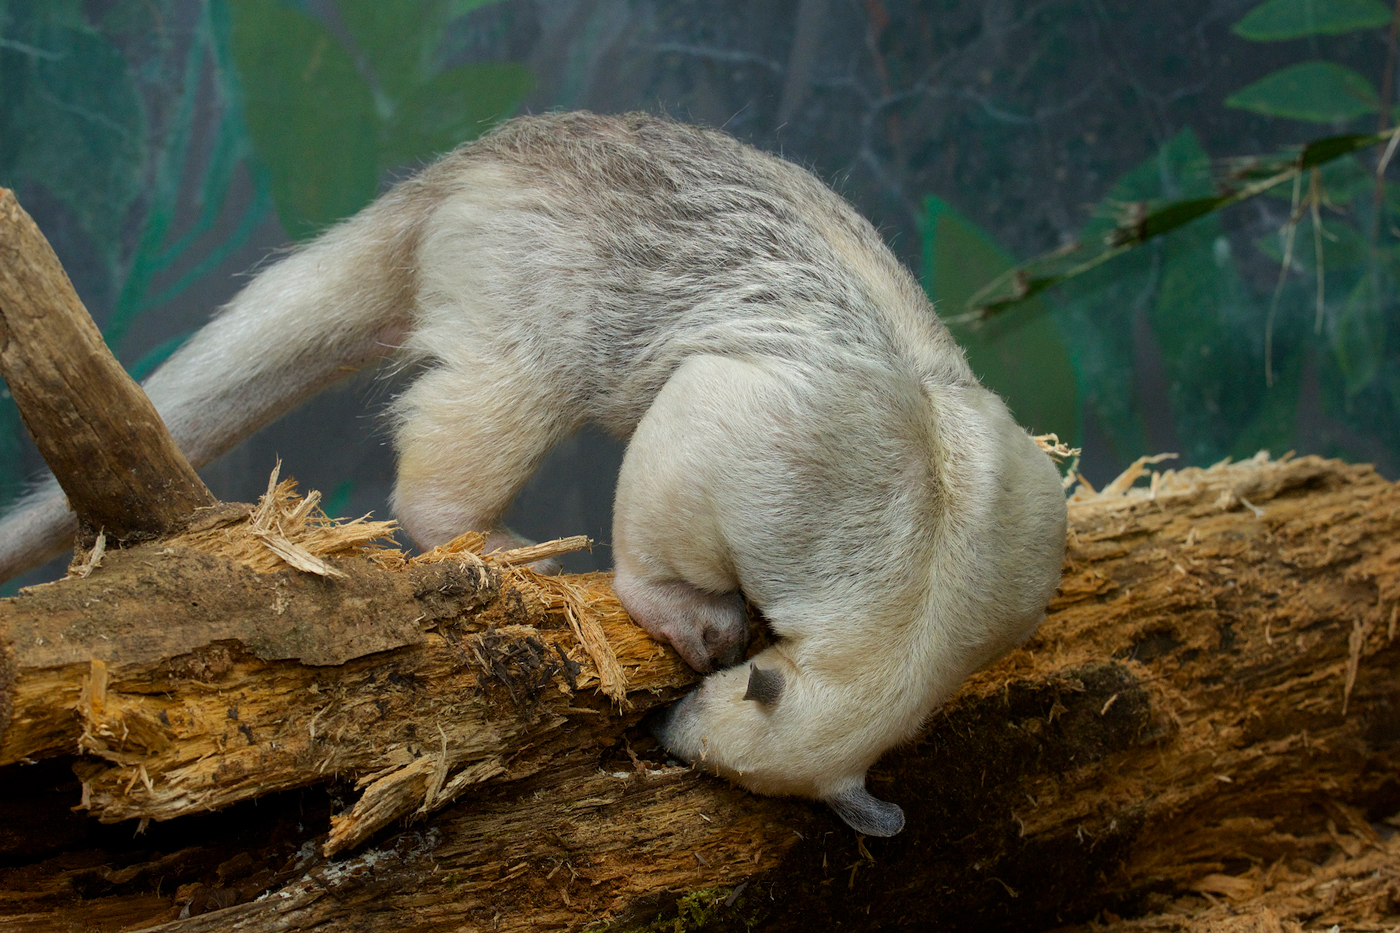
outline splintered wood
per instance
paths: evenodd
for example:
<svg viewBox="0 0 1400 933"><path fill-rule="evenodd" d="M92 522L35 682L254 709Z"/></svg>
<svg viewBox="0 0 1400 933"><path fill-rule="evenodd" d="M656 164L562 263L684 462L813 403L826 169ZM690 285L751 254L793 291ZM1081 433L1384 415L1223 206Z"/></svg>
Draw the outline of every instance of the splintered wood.
<svg viewBox="0 0 1400 933"><path fill-rule="evenodd" d="M524 565L590 545L582 536L482 556L483 536L471 533L415 559L376 544L394 529L390 522L331 522L317 509L318 493L302 498L273 470L265 497L252 510L225 509L210 523L166 544L159 553L172 586L138 597L142 584L120 574L144 565L150 555L122 551L108 556L109 575L96 602L121 604L125 595L153 622L156 634L137 624L103 633L101 650L88 660L74 707L31 714L23 702L0 748L0 764L74 750L82 752L83 806L101 820L166 819L337 777L353 778L360 797L333 818L325 849L328 855L357 844L392 821L444 807L473 783L519 779L546 765L568 720L552 707L569 708L576 690L598 687L608 700L626 705L627 672L604 626L634 628L601 576L543 577ZM645 635L616 637L628 664L660 675L647 682L651 690L692 680ZM75 688L55 684L82 665L76 640L60 635L76 652L43 655L44 663L67 663L32 680L16 695L27 702L34 690L60 700ZM388 630L374 621L397 604L414 613ZM97 549L72 575L84 580L101 564ZM264 608L271 624L249 627L238 616ZM358 647L344 630L381 629ZM196 551L257 572L253 577L203 558ZM167 628L158 621L165 613L182 615L182 626ZM339 581L330 588L289 570ZM208 624L198 635L185 631L203 615ZM311 665L291 668L282 662L292 656ZM344 570L329 561L353 555Z"/></svg>
<svg viewBox="0 0 1400 933"><path fill-rule="evenodd" d="M254 508L225 507L203 523L198 523L179 539L181 544L234 561L257 572L269 573L289 567L322 576L344 576L326 557L370 552L384 560L402 559L400 553L380 543L391 540L397 523L390 521L371 521L364 517L350 521L334 521L319 510L320 493L313 490L304 498L297 495L295 480L279 481L280 461L270 475L267 491Z"/></svg>
<svg viewBox="0 0 1400 933"><path fill-rule="evenodd" d="M287 930L532 929L641 925L810 930L936 924L945 929L1041 929L1097 918L1102 930L1290 930L1334 922L1395 926L1396 837L1380 820L1400 809L1400 647L1394 643L1400 592L1400 490L1367 468L1314 458L1259 459L1175 472L1147 458L1101 492L1074 491L1064 580L1041 630L1021 649L972 677L911 745L888 754L870 774L871 791L904 807L907 829L890 840L858 839L817 803L756 796L669 762L637 724L644 713L679 696L697 677L626 618L602 574L544 578L523 566L546 552L483 554L479 535L413 560L391 551L325 553L294 530L301 506L288 498L265 525L343 575L297 571L249 530L263 572L178 542L107 553L79 577L0 603L0 718L0 787L14 787L14 830L0 826L0 915L31 929ZM103 820L152 819L144 836L92 836L74 803ZM66 769L12 763L77 753L78 783L61 785Z"/></svg>

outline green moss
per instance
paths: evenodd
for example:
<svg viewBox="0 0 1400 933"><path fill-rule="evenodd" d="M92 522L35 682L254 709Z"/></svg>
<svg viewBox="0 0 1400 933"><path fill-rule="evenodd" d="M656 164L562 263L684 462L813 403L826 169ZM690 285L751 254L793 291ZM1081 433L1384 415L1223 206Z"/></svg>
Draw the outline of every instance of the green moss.
<svg viewBox="0 0 1400 933"><path fill-rule="evenodd" d="M643 922L626 922L589 928L588 933L692 933L696 931L753 930L763 918L757 908L755 899L749 896L745 885L741 885L737 898L733 896L735 889L730 887L716 887L700 889L681 897L672 908L664 910L651 920Z"/></svg>

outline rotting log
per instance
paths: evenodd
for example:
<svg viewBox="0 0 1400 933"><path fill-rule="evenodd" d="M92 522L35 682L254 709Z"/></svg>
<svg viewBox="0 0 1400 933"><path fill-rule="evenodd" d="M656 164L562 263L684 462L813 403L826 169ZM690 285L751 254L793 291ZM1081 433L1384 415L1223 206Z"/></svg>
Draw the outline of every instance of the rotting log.
<svg viewBox="0 0 1400 933"><path fill-rule="evenodd" d="M646 709L675 697L694 676L627 621L600 576L544 579L466 550L417 562L384 555L327 557L344 578L223 567L203 543L131 549L83 579L34 589L0 606L0 639L12 653L16 736L42 731L17 723L59 722L63 736L10 755L84 751L72 779L60 761L0 768L0 789L24 817L0 833L0 923L19 929L357 929L577 929L606 920L623 927L671 917L687 928L940 925L943 929L1039 929L1112 909L1125 916L1210 878L1245 878L1253 866L1326 857L1328 847L1364 844L1369 823L1400 810L1400 648L1394 642L1400 586L1400 490L1367 468L1306 458L1158 474L1073 501L1065 580L1045 624L1026 646L970 681L912 745L889 754L870 776L876 793L905 807L908 828L892 840L860 840L816 803L758 797L665 761L636 724ZM175 816L262 781L266 788L218 813L151 822L140 837L64 811L80 800L107 818ZM163 643L149 621L192 610L207 642ZM610 654L622 671L624 704L598 690ZM235 625L230 607L245 598L252 604Z"/></svg>
<svg viewBox="0 0 1400 933"><path fill-rule="evenodd" d="M200 510L219 505L173 441L151 402L111 354L43 234L8 189L0 188L0 369L25 424L77 515L94 530L121 541L153 539L184 529Z"/></svg>
<svg viewBox="0 0 1400 933"><path fill-rule="evenodd" d="M1300 843L1321 850L1333 850L1322 864L1295 857L1254 865L1237 874L1212 873L1194 881L1188 889L1154 897L1141 915L1125 919L1108 910L1093 922L1063 929L1057 933L1303 933L1307 931L1393 931L1400 927L1400 835L1392 818L1375 829L1360 814L1339 807L1337 816L1345 830L1339 831L1334 821L1328 830Z"/></svg>
<svg viewBox="0 0 1400 933"><path fill-rule="evenodd" d="M391 522L322 522L274 474L268 494L246 522L230 521L146 548L109 553L91 580L38 588L10 606L23 610L0 623L17 668L0 721L0 766L78 751L83 807L105 823L134 818L165 820L351 774L365 789L354 808L335 817L324 849L332 855L415 810L437 810L475 782L518 779L543 767L563 737L564 713L591 713L603 721L610 701L627 702L615 683L626 676L615 656L595 660L572 630L534 627L518 593L523 588L542 602L569 598L572 587L512 566L566 551L586 538L479 558L480 535L408 562L397 551L373 550L330 561L316 554L345 554L392 529ZM682 669L613 606L610 621L625 628L612 639L633 669ZM568 686L554 708L540 697L557 673ZM482 675L504 686L509 708L477 688ZM597 627L604 616L581 604L561 607ZM642 676L653 688L688 683L691 676ZM599 685L581 694L594 708L571 707L573 691ZM501 573L515 575L509 596L501 592ZM314 573L284 567L288 559Z"/></svg>

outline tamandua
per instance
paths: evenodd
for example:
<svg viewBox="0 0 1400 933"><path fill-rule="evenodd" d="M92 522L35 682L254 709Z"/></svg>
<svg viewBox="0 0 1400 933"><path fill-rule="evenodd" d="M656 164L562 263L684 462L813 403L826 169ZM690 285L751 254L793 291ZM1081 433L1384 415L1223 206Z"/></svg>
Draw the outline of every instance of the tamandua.
<svg viewBox="0 0 1400 933"><path fill-rule="evenodd" d="M864 774L883 752L908 738L966 676L1024 640L1039 623L1061 573L1067 506L1054 464L972 372L919 286L860 215L807 171L716 132L643 115L564 113L515 119L446 156L259 275L144 384L187 457L198 467L346 373L389 355L420 373L390 407L399 469L391 507L416 544L428 549L470 529L492 529L548 450L589 421L629 441L618 482L613 536L616 592L634 620L709 677L653 726L667 750L757 792L824 799L859 833L891 836L904 826L902 810L867 793ZM59 548L74 528L60 491L51 483L0 522L0 576L10 577ZM746 601L763 612L777 640L745 664Z"/></svg>

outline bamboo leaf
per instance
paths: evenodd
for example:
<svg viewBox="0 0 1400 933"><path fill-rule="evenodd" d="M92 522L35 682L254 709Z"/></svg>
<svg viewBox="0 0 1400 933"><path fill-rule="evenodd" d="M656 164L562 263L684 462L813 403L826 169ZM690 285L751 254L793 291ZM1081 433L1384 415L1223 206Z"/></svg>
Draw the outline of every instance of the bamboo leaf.
<svg viewBox="0 0 1400 933"><path fill-rule="evenodd" d="M394 98L411 92L431 71L433 54L441 40L446 21L444 0L337 0L336 6L359 51L364 54L375 79L383 91Z"/></svg>
<svg viewBox="0 0 1400 933"><path fill-rule="evenodd" d="M1228 106L1269 116L1321 123L1344 122L1379 110L1379 97L1370 82L1354 70L1332 62L1313 61L1292 65L1274 72L1230 96L1224 102Z"/></svg>
<svg viewBox="0 0 1400 933"><path fill-rule="evenodd" d="M1335 160L1320 167L1320 186L1325 203L1338 207L1350 204L1359 196L1373 194L1376 184L1375 173L1365 167L1352 155ZM1269 197L1292 202L1291 185L1273 189Z"/></svg>
<svg viewBox="0 0 1400 933"><path fill-rule="evenodd" d="M1052 287L1085 274L1120 255L1166 233L1292 180L1298 173L1353 153L1389 141L1395 130L1380 134L1351 134L1315 140L1293 153L1253 159L1235 168L1217 183L1228 191L1213 198L1160 202L1153 209L1146 200L1131 203L1126 217L1115 224L1101 220L1090 223L1081 242L1041 255L996 276L970 296L961 317L986 319L1031 298ZM1109 200L1122 197L1117 187Z"/></svg>
<svg viewBox="0 0 1400 933"><path fill-rule="evenodd" d="M1377 0L1269 0L1253 9L1232 28L1235 34L1252 41L1278 41L1318 35L1334 35L1356 30L1386 27L1391 21L1391 12Z"/></svg>

